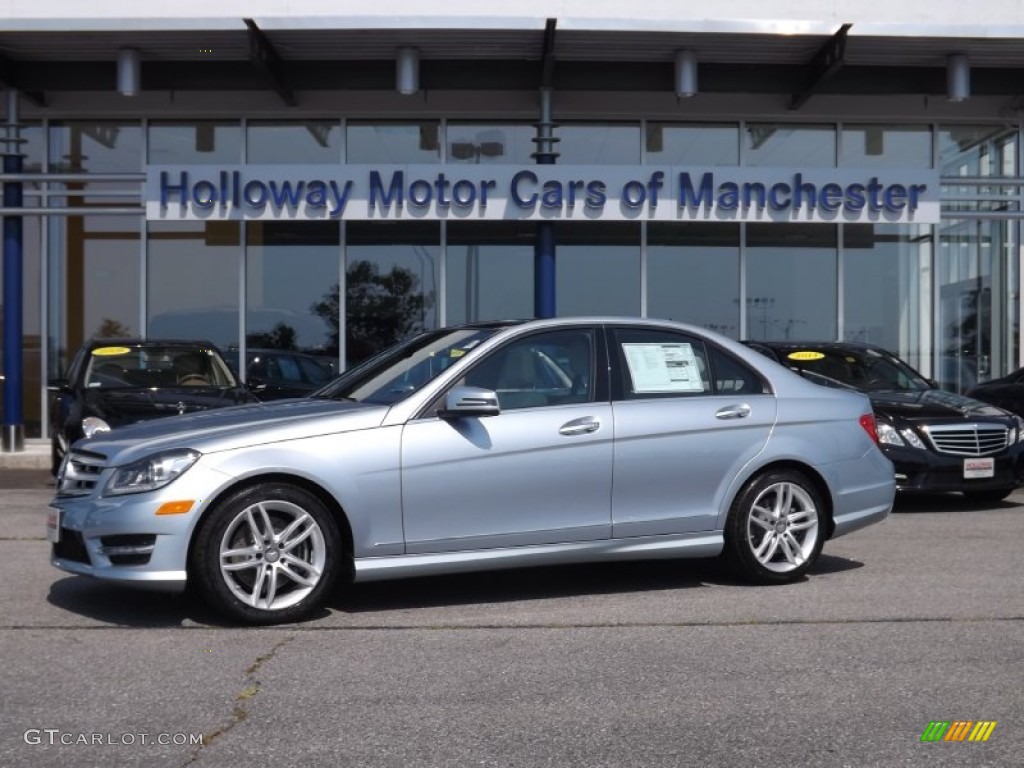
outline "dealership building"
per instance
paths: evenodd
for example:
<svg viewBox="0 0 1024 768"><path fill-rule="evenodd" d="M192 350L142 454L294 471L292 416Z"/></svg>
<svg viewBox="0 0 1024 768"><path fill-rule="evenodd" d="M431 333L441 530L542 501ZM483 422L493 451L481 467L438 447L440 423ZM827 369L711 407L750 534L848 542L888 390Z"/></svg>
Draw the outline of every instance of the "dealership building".
<svg viewBox="0 0 1024 768"><path fill-rule="evenodd" d="M959 390L1019 368L1024 4L1007 0L951 1L728 2L712 9L662 1L455 2L436 7L394 0L384 9L349 2L229 0L134 7L108 0L84 7L51 0L0 0L0 68L3 169L3 449L49 436L46 381L59 375L82 342L94 336L204 338L229 351L274 346L327 354L343 367L422 329L469 321L556 315L637 315L686 321L736 339L851 339L887 347L948 389Z"/></svg>

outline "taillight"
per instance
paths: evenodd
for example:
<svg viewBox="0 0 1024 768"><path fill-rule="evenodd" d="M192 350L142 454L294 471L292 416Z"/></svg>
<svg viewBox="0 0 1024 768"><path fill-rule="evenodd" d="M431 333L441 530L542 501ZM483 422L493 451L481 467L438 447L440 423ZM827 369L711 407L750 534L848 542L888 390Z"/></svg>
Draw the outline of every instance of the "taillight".
<svg viewBox="0 0 1024 768"><path fill-rule="evenodd" d="M879 440L876 422L874 415L869 413L862 415L859 419L860 426L866 431L874 443L878 444Z"/></svg>

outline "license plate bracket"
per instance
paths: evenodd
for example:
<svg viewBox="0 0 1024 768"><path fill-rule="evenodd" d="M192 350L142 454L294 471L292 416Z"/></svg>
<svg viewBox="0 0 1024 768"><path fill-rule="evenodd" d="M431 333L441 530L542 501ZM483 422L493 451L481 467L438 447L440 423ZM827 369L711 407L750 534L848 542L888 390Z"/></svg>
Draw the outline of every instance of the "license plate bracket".
<svg viewBox="0 0 1024 768"><path fill-rule="evenodd" d="M51 507L48 511L46 523L46 535L48 541L55 544L60 542L61 509L56 507Z"/></svg>
<svg viewBox="0 0 1024 768"><path fill-rule="evenodd" d="M966 479L973 479L990 478L994 477L994 469L995 467L994 458L988 457L986 458L965 458L963 466L963 477Z"/></svg>

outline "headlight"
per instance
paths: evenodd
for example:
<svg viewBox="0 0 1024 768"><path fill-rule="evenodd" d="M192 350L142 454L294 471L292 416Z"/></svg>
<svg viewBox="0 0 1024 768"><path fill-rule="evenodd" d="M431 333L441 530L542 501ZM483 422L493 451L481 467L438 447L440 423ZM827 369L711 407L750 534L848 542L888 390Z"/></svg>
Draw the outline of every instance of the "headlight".
<svg viewBox="0 0 1024 768"><path fill-rule="evenodd" d="M877 431L880 444L886 444L903 447L905 443L896 430L892 425L882 421L877 421Z"/></svg>
<svg viewBox="0 0 1024 768"><path fill-rule="evenodd" d="M1016 434L1017 442L1024 442L1024 420L1020 416L1015 417L1016 425ZM1014 442L1011 435L1010 443Z"/></svg>
<svg viewBox="0 0 1024 768"><path fill-rule="evenodd" d="M103 491L107 495L116 495L146 492L158 489L168 485L190 468L202 456L198 451L183 449L154 454L131 464L117 468Z"/></svg>
<svg viewBox="0 0 1024 768"><path fill-rule="evenodd" d="M926 450L926 446L923 442L913 430L909 428L904 428L900 433L906 442L911 446L918 449Z"/></svg>
<svg viewBox="0 0 1024 768"><path fill-rule="evenodd" d="M85 438L90 438L95 435L101 433L108 432L112 429L105 421L97 417L90 416L82 419L82 430Z"/></svg>

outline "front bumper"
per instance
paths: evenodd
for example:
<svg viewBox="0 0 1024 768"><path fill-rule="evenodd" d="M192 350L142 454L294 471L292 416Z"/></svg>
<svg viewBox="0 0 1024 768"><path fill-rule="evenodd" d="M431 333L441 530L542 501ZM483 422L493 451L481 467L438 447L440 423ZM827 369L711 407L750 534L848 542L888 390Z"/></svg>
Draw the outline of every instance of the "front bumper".
<svg viewBox="0 0 1024 768"><path fill-rule="evenodd" d="M193 531L209 495L196 491L200 487L211 487L210 481L223 481L197 465L185 475L164 488L152 492L109 497L99 496L98 489L103 487L103 477L91 494L77 496L58 496L51 504L60 533L58 541L52 545L51 562L57 568L72 573L154 590L180 592L186 587L189 543ZM156 511L167 501L194 500L190 510L181 514L157 515Z"/></svg>
<svg viewBox="0 0 1024 768"><path fill-rule="evenodd" d="M885 445L882 450L895 466L898 492L981 492L1017 488L1021 483L1023 470L1019 445L990 456L994 463L993 477L985 478L964 478L964 459L969 457L941 454L932 451Z"/></svg>

